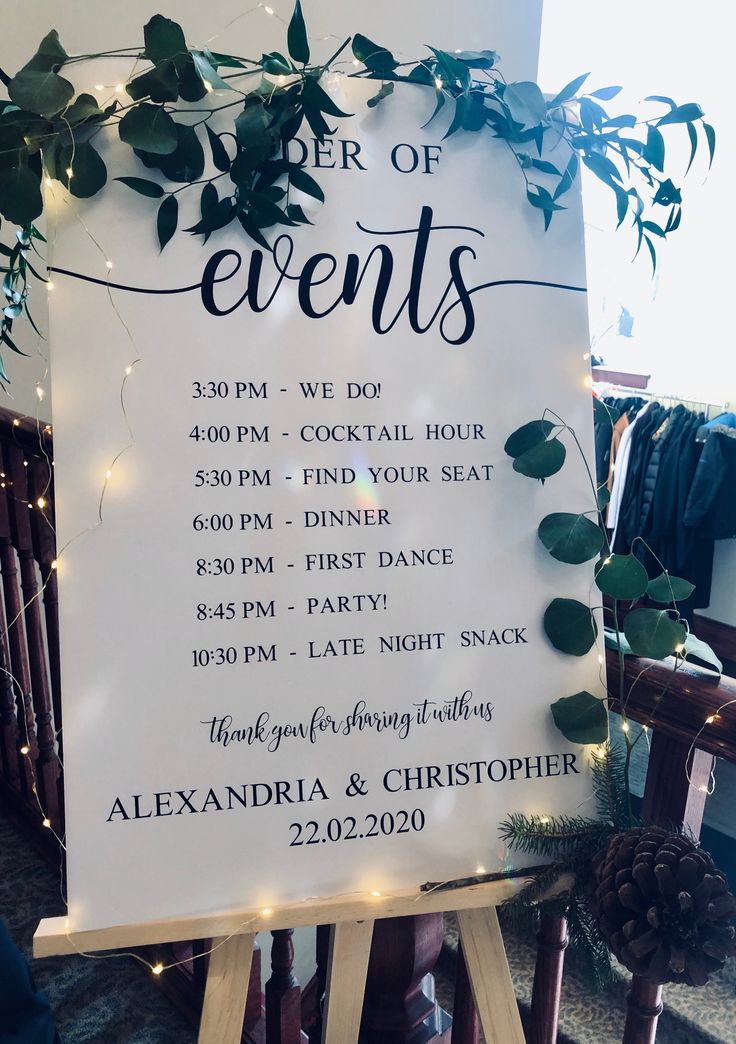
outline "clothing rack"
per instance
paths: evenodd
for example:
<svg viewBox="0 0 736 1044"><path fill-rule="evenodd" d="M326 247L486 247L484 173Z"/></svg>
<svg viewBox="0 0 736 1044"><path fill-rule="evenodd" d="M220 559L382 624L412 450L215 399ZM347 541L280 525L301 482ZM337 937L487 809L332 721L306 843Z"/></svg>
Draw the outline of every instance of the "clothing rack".
<svg viewBox="0 0 736 1044"><path fill-rule="evenodd" d="M715 411L712 416L715 417L729 409L729 402L715 403L672 395L658 393L652 390L635 388L612 384L605 382L594 382L593 388L601 394L610 394L628 396L635 396L653 401L669 403L680 403L684 405L695 407L704 407L706 420L712 419L710 411Z"/></svg>

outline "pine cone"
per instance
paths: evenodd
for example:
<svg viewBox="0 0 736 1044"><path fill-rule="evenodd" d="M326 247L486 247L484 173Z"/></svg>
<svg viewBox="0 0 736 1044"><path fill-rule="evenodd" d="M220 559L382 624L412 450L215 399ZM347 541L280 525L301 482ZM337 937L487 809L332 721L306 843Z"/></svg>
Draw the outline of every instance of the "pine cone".
<svg viewBox="0 0 736 1044"><path fill-rule="evenodd" d="M657 984L672 982L701 986L707 982L710 974L723 966L727 957L736 955L735 930L729 923L736 912L736 899L729 891L726 876L716 869L710 856L685 836L656 827L632 829L612 837L606 851L593 860L597 886L592 905L598 927L617 959L631 971Z"/></svg>

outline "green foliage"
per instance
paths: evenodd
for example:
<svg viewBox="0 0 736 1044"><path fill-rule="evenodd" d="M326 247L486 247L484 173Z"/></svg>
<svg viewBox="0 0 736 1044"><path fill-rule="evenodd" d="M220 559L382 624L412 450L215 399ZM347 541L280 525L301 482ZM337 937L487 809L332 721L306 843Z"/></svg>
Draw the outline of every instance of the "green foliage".
<svg viewBox="0 0 736 1044"><path fill-rule="evenodd" d="M0 215L27 232L43 211L42 176L67 185L73 195L86 198L99 192L108 181L104 160L91 139L99 127L117 125L121 141L130 146L137 161L160 174L163 181L188 188L204 178L205 156L200 135L205 134L217 173L206 181L219 180L217 205L209 192L202 220L184 231L205 236L236 221L250 238L266 250L268 229L311 223L309 215L292 198L292 188L323 202L323 190L295 164L285 160L286 148L305 122L319 142L334 131L332 123L347 116L318 82L350 42L359 69L352 76L382 81L367 105L372 108L396 95L395 85L408 82L430 90L434 109L429 124L448 106L452 112L445 138L461 132L485 133L503 141L518 165L527 199L547 228L577 176L581 161L614 192L618 224L628 218L655 265L655 243L677 229L681 216L681 191L664 173L664 132L688 133L691 164L703 139L712 164L716 143L715 132L696 103L680 105L661 95L648 100L666 110L652 120L640 121L628 114L610 115L602 105L616 96L618 87L581 93L587 76L576 77L549 103L533 81L507 83L498 69L498 54L491 50L451 52L430 46L426 57L401 64L389 48L357 32L324 64L311 64L311 47L301 4L297 1L285 35L288 56L275 50L256 60L190 47L180 24L158 13L144 25L141 58L150 63L125 84L126 104L116 100L102 111L92 94L78 94L62 73L69 58L55 30L48 33L30 60L7 83L10 102L0 101ZM547 433L513 454L518 472L543 481L563 466L565 447ZM234 101L209 104L195 126L177 122L178 103L199 103L213 90L237 95ZM138 177L135 169L118 179L140 195L158 199L183 190ZM216 134L209 125L213 113L224 108L234 108L235 154L223 143L230 133ZM177 226L177 203L161 204L157 220L159 243L168 242ZM557 166L543 156L546 141L561 143L567 158ZM10 316L0 322L0 343L10 347ZM659 208L666 208L666 217L654 221Z"/></svg>
<svg viewBox="0 0 736 1044"><path fill-rule="evenodd" d="M662 572L659 576L649 582L646 591L648 598L657 602L668 604L686 600L696 588L689 581L671 575L667 572Z"/></svg>
<svg viewBox="0 0 736 1044"><path fill-rule="evenodd" d="M569 655L582 656L589 652L595 643L597 635L597 625L589 607L574 599L564 598L555 598L546 609L544 616L544 629L552 645L560 651Z"/></svg>
<svg viewBox="0 0 736 1044"><path fill-rule="evenodd" d="M633 554L611 554L597 563L595 569L595 577L596 585L602 593L617 599L632 601L642 597L648 589L648 575L645 568Z"/></svg>
<svg viewBox="0 0 736 1044"><path fill-rule="evenodd" d="M583 514L555 513L545 517L539 525L538 534L541 541L555 559L568 564L579 564L588 561L598 555L603 544L604 536L600 526Z"/></svg>
<svg viewBox="0 0 736 1044"><path fill-rule="evenodd" d="M644 608L636 608L627 614L624 624L624 633L634 655L658 659L666 658L684 645L686 637L686 627L668 611Z"/></svg>
<svg viewBox="0 0 736 1044"><path fill-rule="evenodd" d="M561 698L551 705L552 713L555 724L562 735L572 743L585 744L601 744L608 738L608 715L605 701L595 697L587 691L582 691L571 696Z"/></svg>

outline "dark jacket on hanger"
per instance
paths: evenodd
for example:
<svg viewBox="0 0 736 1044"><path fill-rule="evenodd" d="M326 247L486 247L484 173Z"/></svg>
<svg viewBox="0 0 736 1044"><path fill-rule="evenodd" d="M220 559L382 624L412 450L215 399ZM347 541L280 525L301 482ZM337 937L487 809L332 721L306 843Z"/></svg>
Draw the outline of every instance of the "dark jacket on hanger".
<svg viewBox="0 0 736 1044"><path fill-rule="evenodd" d="M695 472L685 511L685 526L697 528L700 534L715 539L722 539L736 536L736 429L725 429L713 428L707 439Z"/></svg>

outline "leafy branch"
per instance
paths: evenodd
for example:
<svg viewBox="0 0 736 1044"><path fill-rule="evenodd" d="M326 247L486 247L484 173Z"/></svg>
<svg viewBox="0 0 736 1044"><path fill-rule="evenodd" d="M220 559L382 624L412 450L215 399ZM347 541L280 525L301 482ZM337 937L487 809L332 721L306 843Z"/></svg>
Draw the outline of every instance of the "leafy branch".
<svg viewBox="0 0 736 1044"><path fill-rule="evenodd" d="M447 105L453 113L444 139L461 131L488 134L503 141L517 161L529 205L541 212L546 230L584 165L613 192L619 227L628 217L637 237L637 253L644 243L656 265L656 242L677 229L681 219L681 192L665 173L665 133L669 126L685 126L691 146L689 169L702 141L712 163L716 137L697 103L678 104L663 95L648 99L666 108L661 116L639 122L633 114L610 114L603 105L618 95L618 86L582 93L587 76L579 76L548 101L533 82L508 83L498 68L498 55L492 50L450 52L431 46L423 59L399 63L389 49L358 33L347 39L325 63L314 63L301 4L297 1L286 33L287 55L275 50L255 59L188 46L181 25L157 13L144 25L144 45L69 56L54 29L45 36L35 54L13 77L0 73L9 98L0 102L0 216L18 227L23 244L37 237L33 224L43 213L42 182L59 183L76 198L91 198L108 182L107 165L96 143L102 129L113 127L142 167L156 173L156 178L141 177L141 170L114 178L136 193L158 202L156 225L161 250L179 228L179 194L199 188L200 219L184 231L207 239L235 221L255 244L269 250L267 232L277 226L295 227L310 222L294 192L324 202L324 190L302 165L289 157L289 145L305 125L319 143L336 132L335 122L348 117L319 83L322 76L337 65L350 42L357 69L350 76L381 81L378 91L367 103L372 108L395 95L395 84L409 84L431 91L435 102L430 124ZM92 93L78 93L63 75L64 67L101 57L135 59L149 64L124 84L125 103L118 97L102 108ZM11 324L26 307L25 245L8 257L4 290L6 302L0 325L0 343L15 351ZM228 108L235 113L230 130L213 130L212 120ZM549 145L565 145L564 163L558 166L543 156ZM231 92L235 100L192 108L213 92ZM205 143L217 174L206 178ZM653 220L663 207L667 216ZM8 380L0 368L0 383Z"/></svg>

